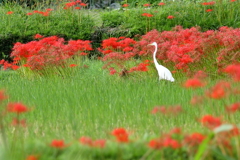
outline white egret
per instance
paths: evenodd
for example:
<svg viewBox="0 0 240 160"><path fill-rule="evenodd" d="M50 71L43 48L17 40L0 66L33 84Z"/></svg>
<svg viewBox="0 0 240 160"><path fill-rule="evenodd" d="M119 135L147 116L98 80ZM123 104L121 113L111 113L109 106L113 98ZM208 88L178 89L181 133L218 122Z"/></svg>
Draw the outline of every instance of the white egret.
<svg viewBox="0 0 240 160"><path fill-rule="evenodd" d="M174 82L175 80L172 75L170 71L165 67L161 65L157 62L156 56L157 48L157 43L155 42L152 43L148 45L152 45L155 46L155 50L153 54L153 58L155 66L158 72L159 77L159 81L160 80L164 79L169 81Z"/></svg>

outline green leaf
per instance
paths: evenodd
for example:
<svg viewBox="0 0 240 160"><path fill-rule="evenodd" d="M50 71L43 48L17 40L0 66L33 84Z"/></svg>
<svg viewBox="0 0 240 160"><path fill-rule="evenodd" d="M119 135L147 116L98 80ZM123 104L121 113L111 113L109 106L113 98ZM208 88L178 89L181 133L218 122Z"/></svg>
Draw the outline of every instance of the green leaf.
<svg viewBox="0 0 240 160"><path fill-rule="evenodd" d="M200 160L202 156L207 148L207 146L210 140L214 137L214 133L210 133L212 134L209 134L207 138L205 139L204 140L199 147L197 152L194 158L194 160Z"/></svg>

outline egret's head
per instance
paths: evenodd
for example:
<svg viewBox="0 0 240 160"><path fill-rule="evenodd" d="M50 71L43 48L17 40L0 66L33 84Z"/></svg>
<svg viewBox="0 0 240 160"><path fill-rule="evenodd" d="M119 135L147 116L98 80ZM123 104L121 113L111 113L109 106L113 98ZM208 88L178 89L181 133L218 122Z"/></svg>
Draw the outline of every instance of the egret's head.
<svg viewBox="0 0 240 160"><path fill-rule="evenodd" d="M158 43L154 42L150 44L147 45L158 45L156 44Z"/></svg>

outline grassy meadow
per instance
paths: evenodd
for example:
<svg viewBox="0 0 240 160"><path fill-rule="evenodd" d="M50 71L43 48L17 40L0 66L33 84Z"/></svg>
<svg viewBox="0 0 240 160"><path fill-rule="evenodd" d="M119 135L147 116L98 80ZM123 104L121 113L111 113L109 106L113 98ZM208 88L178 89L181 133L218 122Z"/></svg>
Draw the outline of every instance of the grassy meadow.
<svg viewBox="0 0 240 160"><path fill-rule="evenodd" d="M48 145L52 139L63 139L68 144L73 143L83 136L87 136L95 139L99 138L113 140L111 132L114 128L124 127L130 132L130 139L133 141L139 141L147 145L147 141L167 132L176 127L180 127L183 133L196 132L209 133L211 132L200 124L198 119L205 114L220 116L229 123L239 123L239 112L232 115L227 114L225 110L225 105L230 104L238 100L239 96L235 96L231 98L223 100L208 100L201 105L194 106L189 103L193 95L203 95L208 87L215 84L220 79L208 78L209 83L207 87L198 89L187 89L182 86L187 77L180 75L174 75L177 82L158 81L157 72L154 76L138 78L138 77L121 78L112 76L107 72L101 69L103 62L86 60L84 64L89 66L88 68L80 69L76 74L69 78L53 77L49 78L45 77L33 79L27 79L12 71L5 71L1 72L1 80L0 87L5 89L9 97L8 101L17 102L19 101L31 108L30 112L22 114L21 117L27 119L27 127L20 129L21 133L17 132L16 128L11 126L7 127L7 139L10 143L10 152L6 151L4 159L24 159L29 152L29 146L40 147ZM165 106L169 107L174 105L181 105L183 111L176 115L172 114L167 115L163 114L151 114L152 109L156 106ZM82 159L81 152L65 152L64 156L57 159L69 158L77 153L79 154L72 159ZM11 121L11 115L5 119L8 125ZM21 138L17 137L21 134ZM15 153L16 147L18 151Z"/></svg>

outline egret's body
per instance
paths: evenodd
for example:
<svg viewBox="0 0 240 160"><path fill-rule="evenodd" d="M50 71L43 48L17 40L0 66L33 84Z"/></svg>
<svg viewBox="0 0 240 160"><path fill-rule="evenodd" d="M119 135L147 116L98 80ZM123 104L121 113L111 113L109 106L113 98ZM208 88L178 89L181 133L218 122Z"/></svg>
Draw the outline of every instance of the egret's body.
<svg viewBox="0 0 240 160"><path fill-rule="evenodd" d="M172 75L170 71L165 67L161 65L157 62L156 56L157 48L157 43L155 42L152 43L148 45L152 45L155 46L155 50L153 56L154 63L157 70L158 71L159 79L160 80L164 79L169 81L174 82L175 80Z"/></svg>

